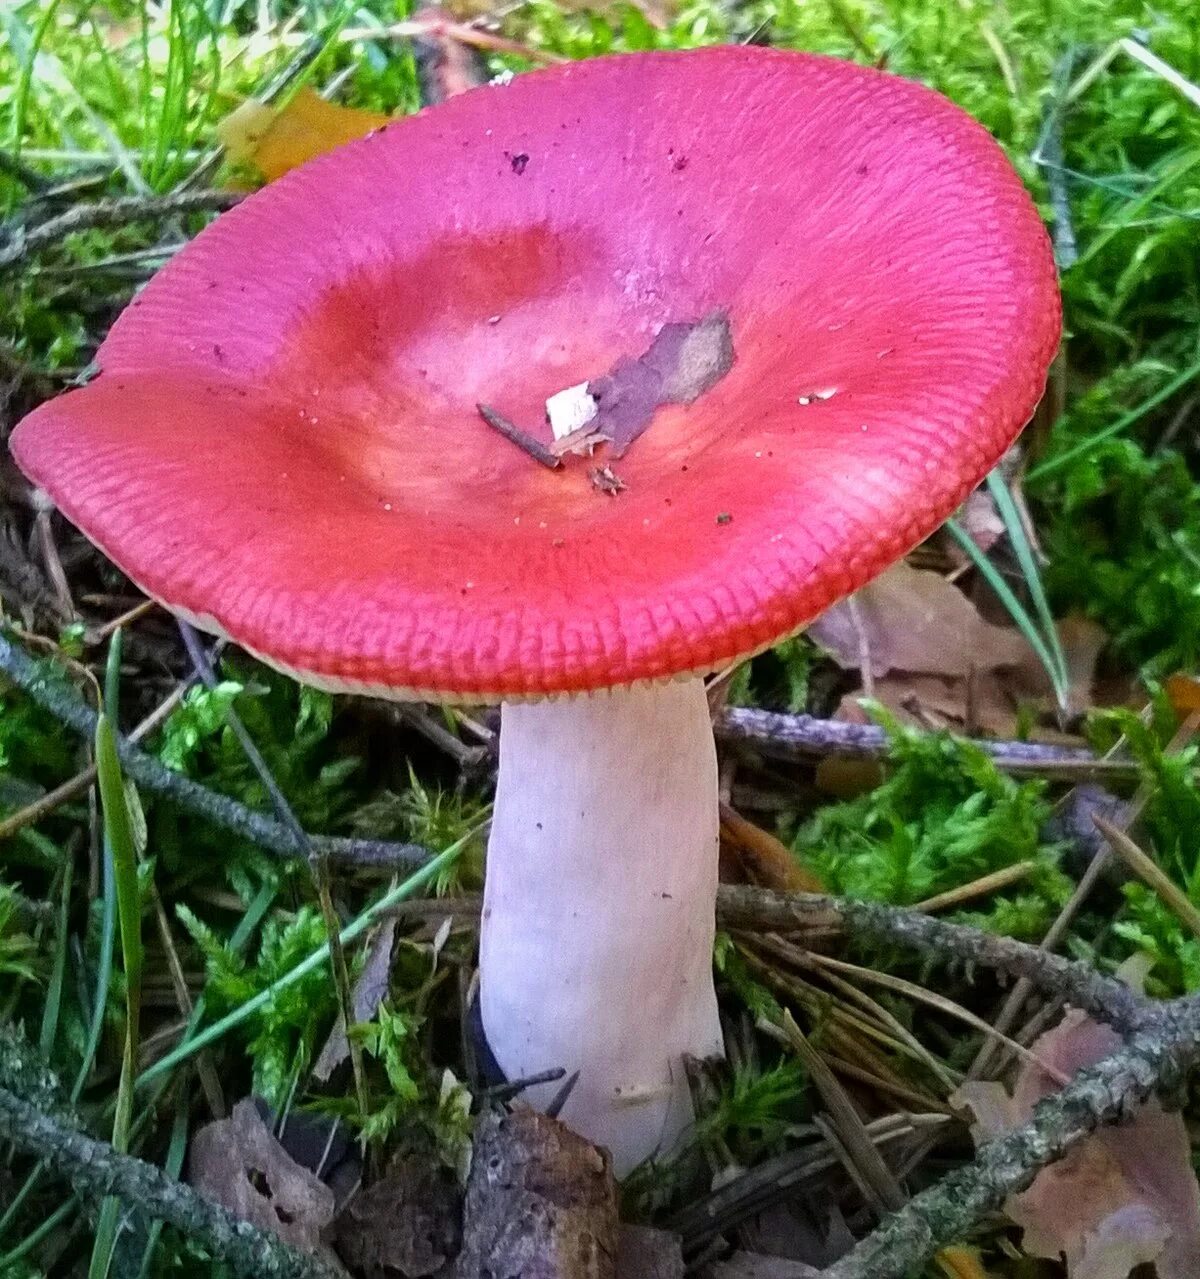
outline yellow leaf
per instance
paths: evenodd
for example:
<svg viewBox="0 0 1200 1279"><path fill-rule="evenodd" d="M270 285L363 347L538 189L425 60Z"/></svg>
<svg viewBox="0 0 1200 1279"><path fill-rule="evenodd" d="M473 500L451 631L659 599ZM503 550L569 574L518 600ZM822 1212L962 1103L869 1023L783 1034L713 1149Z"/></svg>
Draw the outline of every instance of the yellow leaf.
<svg viewBox="0 0 1200 1279"><path fill-rule="evenodd" d="M1172 706L1181 719L1200 710L1200 680L1185 674L1180 673L1169 676L1165 682L1165 690Z"/></svg>
<svg viewBox="0 0 1200 1279"><path fill-rule="evenodd" d="M956 1246L943 1249L937 1254L936 1259L939 1267L948 1279L988 1279L988 1273L983 1267L978 1259L979 1255L976 1250Z"/></svg>
<svg viewBox="0 0 1200 1279"><path fill-rule="evenodd" d="M279 110L254 100L243 103L217 126L217 134L232 162L253 165L268 182L313 158L347 142L363 136L389 122L389 116L330 103L308 88L303 88Z"/></svg>

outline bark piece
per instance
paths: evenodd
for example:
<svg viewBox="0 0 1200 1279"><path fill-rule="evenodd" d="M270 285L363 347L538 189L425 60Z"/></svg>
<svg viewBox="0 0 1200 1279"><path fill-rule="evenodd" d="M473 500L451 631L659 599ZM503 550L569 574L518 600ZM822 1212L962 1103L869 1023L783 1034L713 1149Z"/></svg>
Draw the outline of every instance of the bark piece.
<svg viewBox="0 0 1200 1279"><path fill-rule="evenodd" d="M648 350L638 358L622 357L608 373L586 384L598 408L593 424L612 439L612 456L619 459L648 426L658 408L667 404L691 404L720 381L730 370L735 359L728 313L718 309L695 323L669 323L662 326Z"/></svg>
<svg viewBox="0 0 1200 1279"><path fill-rule="evenodd" d="M507 1114L487 1114L480 1119L473 1145L472 1164L464 1206L463 1249L458 1262L458 1279L615 1279L618 1235L617 1195L610 1157L554 1119L520 1106Z"/></svg>
<svg viewBox="0 0 1200 1279"><path fill-rule="evenodd" d="M411 1156L395 1162L385 1175L350 1203L337 1223L337 1246L342 1259L367 1279L429 1279L434 1276L452 1276L460 1241L460 1197L453 1178L428 1157Z"/></svg>

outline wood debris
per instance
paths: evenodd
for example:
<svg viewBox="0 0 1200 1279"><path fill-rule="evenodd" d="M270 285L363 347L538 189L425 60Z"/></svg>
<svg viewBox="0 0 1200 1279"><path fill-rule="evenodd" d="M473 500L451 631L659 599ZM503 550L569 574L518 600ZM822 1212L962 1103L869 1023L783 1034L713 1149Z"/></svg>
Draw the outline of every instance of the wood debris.
<svg viewBox="0 0 1200 1279"><path fill-rule="evenodd" d="M610 496L615 496L626 488L625 484L611 469L608 465L593 467L589 472L589 478L592 484L597 490Z"/></svg>

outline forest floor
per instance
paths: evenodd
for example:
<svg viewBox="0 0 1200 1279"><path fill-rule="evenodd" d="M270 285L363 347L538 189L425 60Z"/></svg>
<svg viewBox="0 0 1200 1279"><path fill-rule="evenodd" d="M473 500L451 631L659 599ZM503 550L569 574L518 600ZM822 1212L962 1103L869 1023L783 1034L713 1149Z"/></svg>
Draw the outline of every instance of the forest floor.
<svg viewBox="0 0 1200 1279"><path fill-rule="evenodd" d="M623 1185L623 1217L675 1233L696 1272L741 1251L830 1267L890 1211L925 1204L884 1239L910 1273L973 1279L1200 1273L1200 1208L1189 1140L1200 1113L1183 1078L1199 1039L1186 997L1200 992L1200 430L1200 30L1191 0L944 0L761 0L586 8L534 0L491 11L468 0L447 21L382 1L25 2L0 7L0 442L27 410L82 380L108 327L148 278L244 188L374 118L313 111L314 94L357 112L400 115L482 76L616 51L750 42L833 54L914 78L948 95L995 134L1036 199L1052 234L1065 305L1064 341L1040 410L1019 444L946 529L810 631L743 665L712 688L726 806L716 969L729 1056L693 1078L699 1120L688 1147L641 1169ZM304 689L227 646L206 684L174 624L31 490L2 449L0 485L0 1099L33 1106L50 1127L33 1154L0 1112L0 1275L229 1275L242 1264L196 1216L101 1203L64 1153L79 1130L204 1187L243 1174L230 1149L192 1139L247 1098L259 1098L276 1199L322 1181L344 1219L347 1188L420 1166L449 1194L465 1171L483 1094L465 1002L471 989L497 726L486 708L403 706ZM434 1274L454 1250L415 1256L417 1227L359 1215L351 1230L299 1213L283 1233L301 1248L335 1238L353 1274ZM307 863L272 803L276 786L306 833L335 839L332 893L360 1015L361 1088L350 1079L322 910ZM974 1163L975 1140L1028 1119L1030 1101L1123 1043L1064 1003L1113 1020L1134 1056L1027 1137ZM295 125L307 140L269 150L245 120L249 98ZM738 884L877 904L880 912L820 902L780 915L779 897L738 895ZM96 707L138 746L122 768L96 744ZM944 921L1079 962L1064 968L1021 947L970 945ZM1083 1134L1098 1121L1137 1111L1118 1148ZM130 921L143 954L138 1001L129 981ZM1074 1142L1069 1160L1014 1198L1037 1169ZM1150 997L1130 1012L1115 974ZM1135 1107L1162 1083L1173 1107ZM904 907L935 923L918 936Z"/></svg>

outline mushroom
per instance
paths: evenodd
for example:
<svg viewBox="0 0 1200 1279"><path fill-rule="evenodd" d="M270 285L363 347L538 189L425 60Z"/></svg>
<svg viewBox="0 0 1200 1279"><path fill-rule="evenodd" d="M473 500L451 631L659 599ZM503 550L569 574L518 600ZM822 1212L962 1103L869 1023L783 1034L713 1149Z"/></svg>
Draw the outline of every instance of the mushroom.
<svg viewBox="0 0 1200 1279"><path fill-rule="evenodd" d="M941 97L911 82L835 60L754 47L610 57L521 76L379 130L297 170L224 215L165 267L121 316L98 354L99 377L32 413L11 440L18 463L140 587L167 607L315 686L383 697L503 704L498 777L480 945L482 1020L493 1055L511 1079L559 1066L579 1075L562 1117L613 1152L620 1173L677 1142L691 1115L681 1058L722 1051L712 973L718 818L716 758L702 677L771 646L898 559L949 515L1009 446L1037 403L1061 328L1055 276L1044 228L1018 178L986 131ZM540 465L478 416L482 402L549 446L546 400L639 360L668 325L699 325L718 311L726 318L733 363L702 395L663 402L610 471L623 487L601 492L589 477L612 446Z"/></svg>

